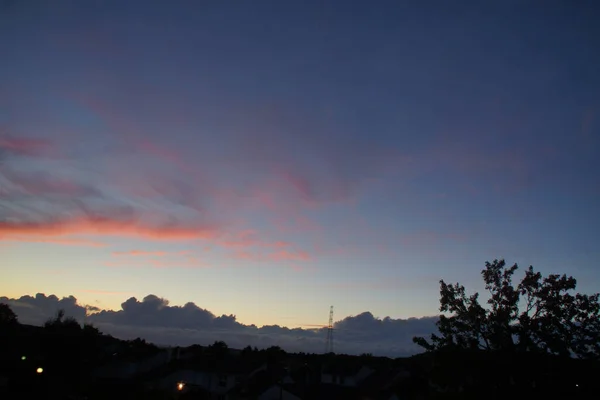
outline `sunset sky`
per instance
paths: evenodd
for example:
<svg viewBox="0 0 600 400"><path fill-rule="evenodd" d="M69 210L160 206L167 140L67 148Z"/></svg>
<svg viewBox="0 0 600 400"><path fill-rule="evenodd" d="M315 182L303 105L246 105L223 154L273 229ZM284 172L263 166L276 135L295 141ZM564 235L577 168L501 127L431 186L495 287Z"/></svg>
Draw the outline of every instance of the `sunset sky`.
<svg viewBox="0 0 600 400"><path fill-rule="evenodd" d="M404 318L437 315L440 278L481 290L479 273L486 261L501 258L548 273L567 273L579 279L579 291L590 293L600 288L600 138L600 10L596 1L117 1L0 1L0 295L12 298L40 293L77 297L79 303L118 311L125 300L154 294L180 306L190 301L216 314L235 314L242 324L297 326L326 323L330 304L335 306L336 320L368 311L377 317Z"/></svg>

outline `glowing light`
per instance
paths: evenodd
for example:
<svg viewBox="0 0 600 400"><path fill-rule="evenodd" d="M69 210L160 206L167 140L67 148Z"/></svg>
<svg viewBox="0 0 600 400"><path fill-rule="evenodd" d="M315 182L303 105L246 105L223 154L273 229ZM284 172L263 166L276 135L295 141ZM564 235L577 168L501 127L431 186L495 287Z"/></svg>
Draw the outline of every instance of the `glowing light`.
<svg viewBox="0 0 600 400"><path fill-rule="evenodd" d="M26 356L23 356L22 355L21 360L25 361L23 360L26 360Z"/></svg>
<svg viewBox="0 0 600 400"><path fill-rule="evenodd" d="M39 367L39 369L38 367L36 371L39 375L40 374L43 372L43 368Z"/></svg>
<svg viewBox="0 0 600 400"><path fill-rule="evenodd" d="M180 383L182 382L178 383L177 387L179 391L183 390L184 386L184 383Z"/></svg>

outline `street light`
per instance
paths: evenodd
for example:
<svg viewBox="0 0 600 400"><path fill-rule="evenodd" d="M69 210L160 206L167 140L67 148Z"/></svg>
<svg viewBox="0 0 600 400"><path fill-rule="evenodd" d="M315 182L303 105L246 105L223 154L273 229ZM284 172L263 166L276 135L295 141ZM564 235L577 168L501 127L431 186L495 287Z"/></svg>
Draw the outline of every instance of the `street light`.
<svg viewBox="0 0 600 400"><path fill-rule="evenodd" d="M44 368L38 367L36 371L39 375L40 374L43 373L43 369Z"/></svg>
<svg viewBox="0 0 600 400"><path fill-rule="evenodd" d="M184 387L185 386L183 382L179 382L181 383L178 383L177 388L179 391L182 391Z"/></svg>

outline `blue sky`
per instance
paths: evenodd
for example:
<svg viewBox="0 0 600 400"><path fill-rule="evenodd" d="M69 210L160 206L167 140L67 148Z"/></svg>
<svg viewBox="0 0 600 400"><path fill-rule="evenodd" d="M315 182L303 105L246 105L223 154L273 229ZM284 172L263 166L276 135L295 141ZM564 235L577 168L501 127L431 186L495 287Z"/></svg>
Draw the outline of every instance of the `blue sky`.
<svg viewBox="0 0 600 400"><path fill-rule="evenodd" d="M600 235L600 164L598 160L600 101L598 5L593 1L403 2L160 1L38 2L13 1L0 8L0 244L2 271L0 294L10 297L39 293L76 296L80 303L118 310L125 299L155 294L181 306L190 300L216 314L235 314L241 323L295 326L326 323L330 304L335 305L338 319L368 311L380 317L404 318L437 314L440 278L480 290L479 273L487 259L501 258L550 273L568 273L580 279L579 290L590 293L600 285L597 242Z"/></svg>

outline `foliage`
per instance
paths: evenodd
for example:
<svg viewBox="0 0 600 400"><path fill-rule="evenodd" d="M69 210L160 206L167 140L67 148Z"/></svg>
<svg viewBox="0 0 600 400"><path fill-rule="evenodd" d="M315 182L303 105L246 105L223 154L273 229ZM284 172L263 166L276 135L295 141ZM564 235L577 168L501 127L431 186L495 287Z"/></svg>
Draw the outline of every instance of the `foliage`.
<svg viewBox="0 0 600 400"><path fill-rule="evenodd" d="M540 352L566 356L575 355L581 358L600 358L600 311L599 294L587 295L571 293L576 289L576 279L563 275L551 275L544 277L530 266L520 283L515 286L511 280L518 268L516 264L509 268L505 264L505 260L495 260L491 263L487 262L482 274L486 289L489 293L488 308L480 305L478 292L468 297L464 287L458 283L453 285L440 280L440 311L449 315L442 314L437 324L439 335L433 334L430 342L421 337L415 337L412 341L428 350L452 349L450 348L496 350L516 352Z"/></svg>
<svg viewBox="0 0 600 400"><path fill-rule="evenodd" d="M81 325L75 318L71 317L65 317L64 309L63 311L62 309L57 312L55 317L47 320L44 324L44 328L49 331L61 333L80 333L82 329Z"/></svg>
<svg viewBox="0 0 600 400"><path fill-rule="evenodd" d="M8 304L0 303L0 327L5 327L18 325L18 320L17 316Z"/></svg>
<svg viewBox="0 0 600 400"><path fill-rule="evenodd" d="M87 337L91 337L102 336L102 334L96 326L85 322L82 326L74 317L65 317L64 310L60 309L56 314L54 318L50 318L44 323L44 327L47 331L60 334L68 334L83 335Z"/></svg>
<svg viewBox="0 0 600 400"><path fill-rule="evenodd" d="M211 345L208 347L215 350L226 350L228 349L228 345L223 341L216 341Z"/></svg>
<svg viewBox="0 0 600 400"><path fill-rule="evenodd" d="M215 341L212 345L208 346L207 351L210 356L215 359L222 359L226 357L229 353L229 348L227 344L223 341Z"/></svg>
<svg viewBox="0 0 600 400"><path fill-rule="evenodd" d="M83 326L83 332L85 335L92 336L97 336L102 335L102 334L99 329L92 324L86 323Z"/></svg>
<svg viewBox="0 0 600 400"><path fill-rule="evenodd" d="M287 353L281 347L277 346L270 346L270 347L263 350L261 352L264 356L264 358L267 362L276 363L284 359Z"/></svg>

